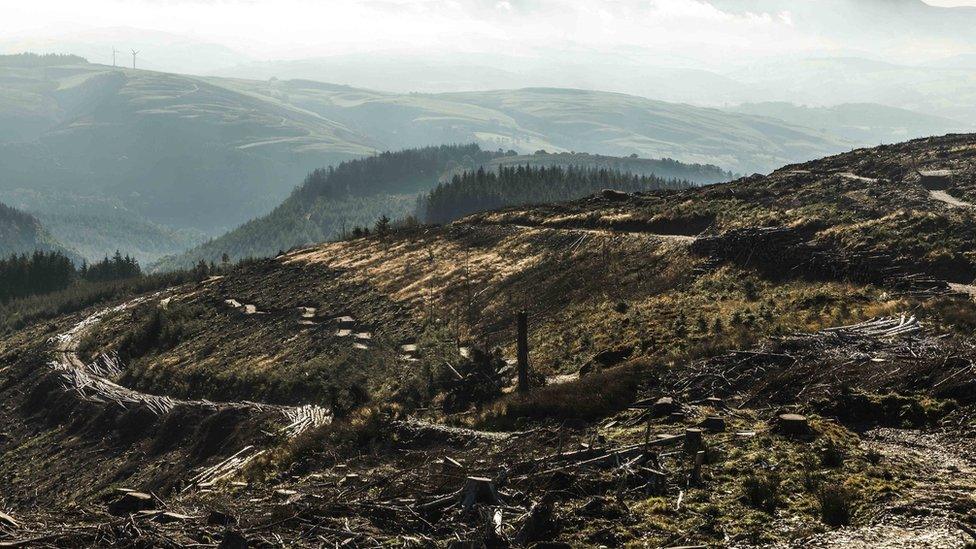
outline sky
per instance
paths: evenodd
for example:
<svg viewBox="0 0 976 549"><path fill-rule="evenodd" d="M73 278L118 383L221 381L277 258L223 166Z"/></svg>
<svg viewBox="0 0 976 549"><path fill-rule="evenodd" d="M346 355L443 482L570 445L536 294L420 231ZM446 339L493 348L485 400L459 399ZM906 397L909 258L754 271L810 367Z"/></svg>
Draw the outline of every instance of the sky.
<svg viewBox="0 0 976 549"><path fill-rule="evenodd" d="M198 47L196 55L180 51L184 55L215 66L250 60L295 59L368 52L428 53L433 52L487 52L517 56L549 51L637 52L654 58L657 65L691 65L713 70L729 64L769 56L886 54L894 45L878 43L874 38L857 41L798 30L797 14L789 1L781 1L782 8L758 13L728 13L703 0L139 0L0 0L3 21L0 27L0 50L7 52L29 49L35 51L76 50L98 62L109 62L112 43L122 49L145 46L148 40L187 48L192 44L213 44L228 49L224 52ZM925 43L906 40L892 52L914 62L969 52L949 42ZM930 4L976 6L976 0L929 0ZM158 58L174 51L147 53Z"/></svg>

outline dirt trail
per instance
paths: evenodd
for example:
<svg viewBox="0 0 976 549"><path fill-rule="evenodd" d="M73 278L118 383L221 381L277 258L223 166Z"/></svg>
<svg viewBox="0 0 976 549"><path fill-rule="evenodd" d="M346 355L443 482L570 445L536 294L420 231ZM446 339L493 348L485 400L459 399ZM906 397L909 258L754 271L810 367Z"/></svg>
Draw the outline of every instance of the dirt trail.
<svg viewBox="0 0 976 549"><path fill-rule="evenodd" d="M277 412L281 414L283 424L279 431L286 436L295 437L307 430L331 422L332 418L328 410L317 405L289 406L274 405L252 402L215 402L207 400L192 400L176 399L163 395L147 394L115 383L105 374L122 372L120 366L104 353L89 365L82 361L77 352L80 341L108 315L123 311L154 300L159 294L138 298L117 306L101 310L86 317L67 331L50 339L54 347L54 359L48 365L60 374L66 390L74 391L81 399L93 402L116 403L124 408L145 407L158 416L164 415L177 406L199 407L214 411L224 408L242 408L260 412ZM264 453L264 449L249 447L240 451L245 457L229 462L238 468ZM234 473L235 468L228 469L228 464L222 462L221 477ZM201 478L212 479L205 470Z"/></svg>
<svg viewBox="0 0 976 549"><path fill-rule="evenodd" d="M841 528L801 541L796 547L819 548L957 548L976 540L959 526L965 518L963 513L976 485L976 456L973 451L973 441L938 433L929 433L916 430L883 428L870 431L865 434L864 446L881 454L886 462L907 464L917 473L903 498L882 511L862 526Z"/></svg>
<svg viewBox="0 0 976 549"><path fill-rule="evenodd" d="M876 183L879 181L875 178L871 178L857 175L851 172L842 172L837 175L845 178L872 183Z"/></svg>
<svg viewBox="0 0 976 549"><path fill-rule="evenodd" d="M950 195L946 191L940 190L931 190L929 193L932 199L945 203L952 207L963 208L971 208L976 207L974 204L960 200Z"/></svg>
<svg viewBox="0 0 976 549"><path fill-rule="evenodd" d="M527 225L521 224L499 223L499 225L513 227L524 230L547 230L561 232L590 234L604 236L629 235L637 235L690 244L696 241L698 237L694 236L673 234L663 234L634 230L597 229L573 227L564 227L541 225Z"/></svg>

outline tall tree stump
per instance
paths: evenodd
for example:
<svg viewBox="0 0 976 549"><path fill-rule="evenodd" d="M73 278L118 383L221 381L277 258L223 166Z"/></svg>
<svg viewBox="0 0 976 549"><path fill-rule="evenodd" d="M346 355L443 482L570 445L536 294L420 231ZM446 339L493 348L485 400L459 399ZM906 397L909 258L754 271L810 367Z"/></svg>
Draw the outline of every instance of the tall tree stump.
<svg viewBox="0 0 976 549"><path fill-rule="evenodd" d="M704 443L703 430L699 428L689 428L685 429L684 447L685 454L693 455L704 448Z"/></svg>

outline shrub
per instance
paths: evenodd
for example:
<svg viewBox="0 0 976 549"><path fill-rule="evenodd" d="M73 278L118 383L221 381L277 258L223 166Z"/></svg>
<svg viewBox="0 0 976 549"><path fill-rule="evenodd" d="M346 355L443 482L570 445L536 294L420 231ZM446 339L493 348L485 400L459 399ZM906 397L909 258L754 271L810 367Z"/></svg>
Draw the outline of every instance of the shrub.
<svg viewBox="0 0 976 549"><path fill-rule="evenodd" d="M853 490L842 485L834 484L822 487L818 492L817 497L820 507L822 521L828 525L836 527L842 526L850 524L853 513L853 506L856 496Z"/></svg>
<svg viewBox="0 0 976 549"><path fill-rule="evenodd" d="M768 513L773 513L779 502L779 490L781 481L778 475L774 473L762 475L750 474L743 483L743 489L745 497L749 504L754 507Z"/></svg>

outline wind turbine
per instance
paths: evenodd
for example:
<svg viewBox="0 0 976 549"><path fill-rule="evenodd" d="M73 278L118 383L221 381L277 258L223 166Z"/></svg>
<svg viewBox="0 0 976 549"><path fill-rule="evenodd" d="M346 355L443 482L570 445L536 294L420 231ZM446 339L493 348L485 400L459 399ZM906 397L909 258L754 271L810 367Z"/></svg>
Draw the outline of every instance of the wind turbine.
<svg viewBox="0 0 976 549"><path fill-rule="evenodd" d="M133 69L137 68L136 67L136 57L139 52L135 50L131 50L133 59Z"/></svg>
<svg viewBox="0 0 976 549"><path fill-rule="evenodd" d="M114 46L112 50L113 58L113 67L116 67L116 57L117 53L120 53L118 51Z"/></svg>

